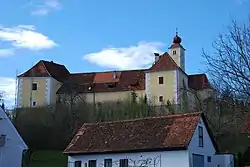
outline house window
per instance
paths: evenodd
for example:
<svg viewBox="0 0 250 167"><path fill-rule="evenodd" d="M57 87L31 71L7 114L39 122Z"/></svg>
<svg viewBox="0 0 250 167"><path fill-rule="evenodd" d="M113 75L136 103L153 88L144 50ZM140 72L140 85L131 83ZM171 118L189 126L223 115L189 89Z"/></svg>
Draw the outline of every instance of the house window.
<svg viewBox="0 0 250 167"><path fill-rule="evenodd" d="M74 166L75 167L81 167L81 161L75 161Z"/></svg>
<svg viewBox="0 0 250 167"><path fill-rule="evenodd" d="M105 159L104 162L104 167L112 167L112 159Z"/></svg>
<svg viewBox="0 0 250 167"><path fill-rule="evenodd" d="M163 96L159 96L159 102L163 102Z"/></svg>
<svg viewBox="0 0 250 167"><path fill-rule="evenodd" d="M32 90L37 90L37 83L32 83Z"/></svg>
<svg viewBox="0 0 250 167"><path fill-rule="evenodd" d="M174 50L173 53L173 55L176 55L176 50Z"/></svg>
<svg viewBox="0 0 250 167"><path fill-rule="evenodd" d="M120 159L120 167L128 167L128 159Z"/></svg>
<svg viewBox="0 0 250 167"><path fill-rule="evenodd" d="M207 162L211 162L211 156L208 156L207 158Z"/></svg>
<svg viewBox="0 0 250 167"><path fill-rule="evenodd" d="M88 162L89 166L87 167L96 167L96 160L89 160L89 164Z"/></svg>
<svg viewBox="0 0 250 167"><path fill-rule="evenodd" d="M34 108L37 104L37 102L33 101L32 104L32 105Z"/></svg>
<svg viewBox="0 0 250 167"><path fill-rule="evenodd" d="M163 77L159 77L159 84L163 84Z"/></svg>
<svg viewBox="0 0 250 167"><path fill-rule="evenodd" d="M199 142L199 147L203 147L203 127L199 126L198 128Z"/></svg>

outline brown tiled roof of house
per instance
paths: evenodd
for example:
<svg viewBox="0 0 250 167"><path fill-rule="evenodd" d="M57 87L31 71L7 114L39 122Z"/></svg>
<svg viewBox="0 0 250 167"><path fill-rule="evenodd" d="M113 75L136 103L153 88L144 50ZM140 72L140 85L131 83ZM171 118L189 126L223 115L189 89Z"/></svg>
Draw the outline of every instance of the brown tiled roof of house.
<svg viewBox="0 0 250 167"><path fill-rule="evenodd" d="M41 60L30 69L17 77L52 77L57 80L61 82L62 82L68 78L70 74L66 67L63 65L52 62L47 61L43 60Z"/></svg>
<svg viewBox="0 0 250 167"><path fill-rule="evenodd" d="M197 74L193 75L188 75L188 83L189 87L195 90L209 89L212 88L210 84L206 75L207 74Z"/></svg>
<svg viewBox="0 0 250 167"><path fill-rule="evenodd" d="M70 75L68 82L68 83L63 84L63 85L57 92L58 94L63 93L67 90L72 90L79 93L94 92L106 92L119 91L140 90L145 90L145 71L143 70L129 70L127 71L115 71L91 73L84 73L74 74ZM116 77L114 80L113 76L115 72Z"/></svg>
<svg viewBox="0 0 250 167"><path fill-rule="evenodd" d="M79 130L65 150L64 153L69 154L86 154L97 153L120 152L143 151L166 150L171 150L186 149L189 144L199 121L201 116L206 124L204 115L200 112L196 112L194 113L178 114L155 117L152 117L139 119L122 121L84 124Z"/></svg>
<svg viewBox="0 0 250 167"><path fill-rule="evenodd" d="M152 72L153 71L171 70L175 70L179 68L177 64L175 62L167 52L164 53L164 54L160 56L159 60L153 64L153 66L148 70Z"/></svg>

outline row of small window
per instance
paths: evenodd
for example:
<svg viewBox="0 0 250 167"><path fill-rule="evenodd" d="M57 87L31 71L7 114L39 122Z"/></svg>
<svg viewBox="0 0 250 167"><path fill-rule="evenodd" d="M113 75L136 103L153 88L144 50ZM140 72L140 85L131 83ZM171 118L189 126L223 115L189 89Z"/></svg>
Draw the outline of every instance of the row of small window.
<svg viewBox="0 0 250 167"><path fill-rule="evenodd" d="M128 159L120 159L119 163L119 167L128 167ZM105 159L104 162L104 167L112 167L112 159ZM97 167L97 161L95 160L89 160L88 163L88 167ZM75 161L74 166L77 167L82 167L82 161Z"/></svg>

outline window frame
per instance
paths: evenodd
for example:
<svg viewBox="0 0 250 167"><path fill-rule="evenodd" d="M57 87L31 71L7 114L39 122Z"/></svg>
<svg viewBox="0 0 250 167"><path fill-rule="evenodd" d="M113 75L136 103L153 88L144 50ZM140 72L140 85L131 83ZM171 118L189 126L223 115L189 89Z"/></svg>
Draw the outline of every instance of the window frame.
<svg viewBox="0 0 250 167"><path fill-rule="evenodd" d="M119 166L120 167L128 167L129 166L128 163L128 159L120 159Z"/></svg>
<svg viewBox="0 0 250 167"><path fill-rule="evenodd" d="M162 103L164 100L163 96L161 95L160 95L158 100L160 100L158 101Z"/></svg>
<svg viewBox="0 0 250 167"><path fill-rule="evenodd" d="M32 107L36 107L37 106L37 102L36 101L32 101ZM35 105L34 106L34 104L35 104Z"/></svg>
<svg viewBox="0 0 250 167"><path fill-rule="evenodd" d="M96 167L97 165L97 160L89 160L88 163L88 167ZM94 161L94 165L92 164Z"/></svg>
<svg viewBox="0 0 250 167"><path fill-rule="evenodd" d="M108 159L104 159L104 167L112 167L112 159L110 158Z"/></svg>
<svg viewBox="0 0 250 167"><path fill-rule="evenodd" d="M176 55L177 51L175 50L173 50L173 55Z"/></svg>
<svg viewBox="0 0 250 167"><path fill-rule="evenodd" d="M164 83L164 78L165 77L162 76L158 77L158 83L159 85L163 85Z"/></svg>
<svg viewBox="0 0 250 167"><path fill-rule="evenodd" d="M78 160L74 162L74 167L82 167L82 161Z"/></svg>
<svg viewBox="0 0 250 167"><path fill-rule="evenodd" d="M204 131L203 133L203 127L202 126L198 126L198 137L199 147L204 147L204 136L203 138L204 134L203 136Z"/></svg>
<svg viewBox="0 0 250 167"><path fill-rule="evenodd" d="M37 91L38 89L38 83L36 82L32 82L32 91ZM34 85L36 85L35 87L34 89Z"/></svg>
<svg viewBox="0 0 250 167"><path fill-rule="evenodd" d="M211 163L210 162L212 161L212 157L211 156L207 156L207 162Z"/></svg>

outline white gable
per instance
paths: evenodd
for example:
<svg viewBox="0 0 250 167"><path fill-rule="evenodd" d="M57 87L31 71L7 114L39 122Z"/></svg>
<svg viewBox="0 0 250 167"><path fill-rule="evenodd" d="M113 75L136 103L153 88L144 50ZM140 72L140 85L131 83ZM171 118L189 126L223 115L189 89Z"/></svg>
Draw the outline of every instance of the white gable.
<svg viewBox="0 0 250 167"><path fill-rule="evenodd" d="M27 145L25 143L22 138L19 134L15 127L10 120L6 114L0 106L0 135L6 135L6 142L4 147L18 147L22 150L24 150L28 149Z"/></svg>
<svg viewBox="0 0 250 167"><path fill-rule="evenodd" d="M206 127L204 121L201 116L201 118L196 128L192 138L189 145L188 149L189 153L189 158L190 166L193 167L199 166L203 167L203 165L200 165L194 164L194 158L198 156L198 157L203 158L204 163L204 167L215 167L219 165L222 167L230 167L231 161L232 156L231 155L228 160L228 157L228 156L223 154L219 155L215 154L218 153L215 151L217 151L214 145ZM202 127L203 131L203 147L200 147L199 144L199 127Z"/></svg>

